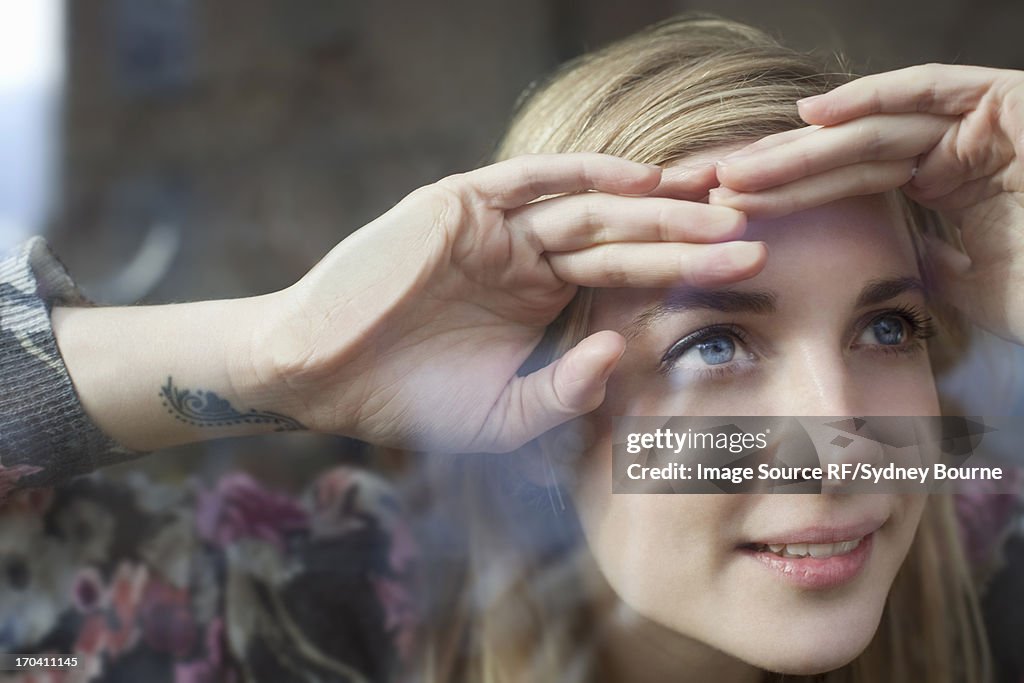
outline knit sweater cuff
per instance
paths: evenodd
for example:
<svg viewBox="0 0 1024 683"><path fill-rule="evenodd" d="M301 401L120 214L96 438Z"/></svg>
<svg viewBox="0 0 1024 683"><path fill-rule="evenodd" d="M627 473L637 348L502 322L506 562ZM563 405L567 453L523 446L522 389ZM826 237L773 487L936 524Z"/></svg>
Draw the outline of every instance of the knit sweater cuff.
<svg viewBox="0 0 1024 683"><path fill-rule="evenodd" d="M52 306L91 306L91 302L78 290L67 271L42 238L36 236L9 253L0 255L0 500L13 488L52 485L97 468L142 455L122 446L103 433L84 412L54 337L50 317Z"/></svg>

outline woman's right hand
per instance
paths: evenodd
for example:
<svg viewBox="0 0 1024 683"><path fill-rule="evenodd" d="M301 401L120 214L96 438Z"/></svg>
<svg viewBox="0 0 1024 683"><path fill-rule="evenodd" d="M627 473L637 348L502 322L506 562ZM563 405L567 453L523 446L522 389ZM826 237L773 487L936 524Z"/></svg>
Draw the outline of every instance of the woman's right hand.
<svg viewBox="0 0 1024 683"><path fill-rule="evenodd" d="M524 378L516 372L543 336L544 329L572 299L578 287L661 287L723 284L751 277L763 267L766 251L762 243L734 242L745 230L745 217L740 211L699 202L716 183L713 165L666 170L600 154L526 155L445 179L413 192L388 212L341 242L295 285L276 294L253 339L253 368L263 385L282 388L274 403L310 428L418 450L508 451L571 418L588 412L602 403L607 379L624 350L624 338L611 330L593 333L559 359Z"/></svg>
<svg viewBox="0 0 1024 683"><path fill-rule="evenodd" d="M1024 71L960 65L928 64L864 77L798 103L800 115L810 126L766 137L720 160L719 179L723 186L712 193L712 203L735 207L758 219L800 211L844 197L878 193L899 188L914 201L942 213L958 230L963 252L935 239L926 243L942 296L966 314L972 322L1008 340L1024 345L1024 310L1019 293L1024 282Z"/></svg>

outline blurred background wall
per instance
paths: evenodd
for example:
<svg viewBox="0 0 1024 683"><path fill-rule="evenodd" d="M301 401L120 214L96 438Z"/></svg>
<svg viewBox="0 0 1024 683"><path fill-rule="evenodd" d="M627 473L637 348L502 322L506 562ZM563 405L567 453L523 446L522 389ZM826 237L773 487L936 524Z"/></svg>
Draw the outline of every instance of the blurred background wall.
<svg viewBox="0 0 1024 683"><path fill-rule="evenodd" d="M41 0L0 0L0 19L8 47L1 72L23 75L0 79L1 112L27 111L0 129L6 168L0 175L0 238L43 231L88 293L102 303L159 302L258 294L291 284L337 242L422 184L484 163L507 122L520 91L564 60L682 10L709 11L758 25L801 49L843 53L856 68L867 73L930 60L1024 68L1024 4L1017 0L934 0L837 2L738 0L437 0ZM283 441L254 439L183 449L183 459L152 459L144 466L190 472L198 456L212 450L228 455L280 452ZM331 457L345 443L298 434L289 450ZM247 459L275 478L302 477L294 461L275 470L272 459ZM27 81L33 88L4 86Z"/></svg>

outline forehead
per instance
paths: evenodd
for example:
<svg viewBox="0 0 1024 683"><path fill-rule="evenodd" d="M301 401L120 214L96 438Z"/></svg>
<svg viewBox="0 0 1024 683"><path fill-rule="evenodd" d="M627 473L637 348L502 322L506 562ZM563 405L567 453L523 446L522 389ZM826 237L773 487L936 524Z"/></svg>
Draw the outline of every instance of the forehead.
<svg viewBox="0 0 1024 683"><path fill-rule="evenodd" d="M880 194L867 197L847 198L809 210L766 221L751 220L743 239L764 241L768 248L768 259L764 270L754 277L728 286L729 290L771 290L776 293L781 310L792 305L832 307L851 304L864 284L881 278L913 276L919 277L914 248L904 219L888 199ZM621 328L628 323L641 307L665 298L669 290L645 290L624 288L597 290L592 313L592 326L598 329Z"/></svg>

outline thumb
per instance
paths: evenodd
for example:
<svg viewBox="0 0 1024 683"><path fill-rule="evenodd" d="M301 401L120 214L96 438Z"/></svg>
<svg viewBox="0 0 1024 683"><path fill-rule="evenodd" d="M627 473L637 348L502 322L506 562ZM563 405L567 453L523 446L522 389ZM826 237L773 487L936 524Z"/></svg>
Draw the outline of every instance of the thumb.
<svg viewBox="0 0 1024 683"><path fill-rule="evenodd" d="M503 396L496 404L496 409L505 413L489 415L501 429L495 436L492 450L511 450L537 437L560 424L596 409L604 400L606 383L625 350L625 339L618 333L611 331L601 331L584 339L558 359L527 376L515 378L506 388Z"/></svg>

